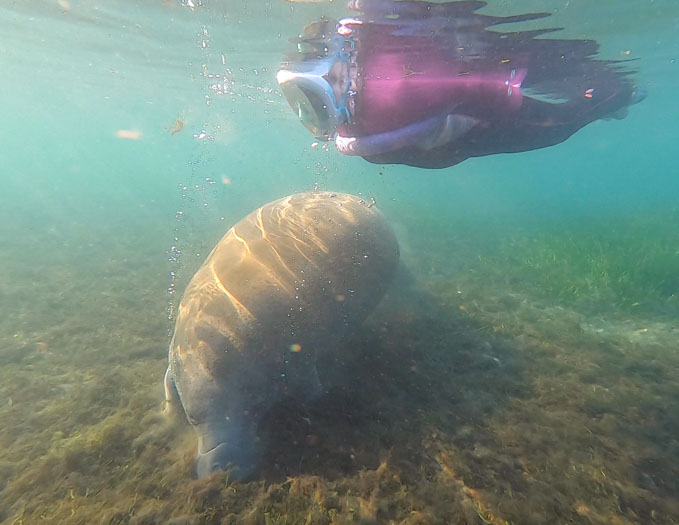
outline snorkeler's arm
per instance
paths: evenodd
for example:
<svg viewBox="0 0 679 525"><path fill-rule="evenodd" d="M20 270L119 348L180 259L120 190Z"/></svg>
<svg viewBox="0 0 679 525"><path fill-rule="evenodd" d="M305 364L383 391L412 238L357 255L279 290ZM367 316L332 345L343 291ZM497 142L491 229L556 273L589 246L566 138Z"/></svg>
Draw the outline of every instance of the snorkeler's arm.
<svg viewBox="0 0 679 525"><path fill-rule="evenodd" d="M395 151L406 148L417 148L423 150L428 150L439 147L454 141L472 129L480 121L472 117L454 114L448 114L429 118L391 131L372 135L357 137L337 136L335 142L338 151L344 154L352 156L367 156L378 155Z"/></svg>

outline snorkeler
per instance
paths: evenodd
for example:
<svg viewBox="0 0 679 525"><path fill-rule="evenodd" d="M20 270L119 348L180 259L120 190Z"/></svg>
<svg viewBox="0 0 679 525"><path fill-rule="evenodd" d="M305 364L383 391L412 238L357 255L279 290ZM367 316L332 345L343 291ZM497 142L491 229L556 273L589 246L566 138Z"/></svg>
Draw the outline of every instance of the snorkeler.
<svg viewBox="0 0 679 525"><path fill-rule="evenodd" d="M319 140L334 141L339 152L382 164L395 163L427 168L445 168L471 157L538 149L563 142L582 127L600 118L624 118L628 106L643 99L619 62L593 59L599 47L595 41L536 38L557 29L528 30L503 33L487 29L498 24L530 21L548 16L545 12L497 18L474 12L486 4L481 1L437 3L385 0L350 0L349 7L363 15L334 22L324 19L308 26L297 41L299 53L283 64L276 77L283 92L299 119Z"/></svg>

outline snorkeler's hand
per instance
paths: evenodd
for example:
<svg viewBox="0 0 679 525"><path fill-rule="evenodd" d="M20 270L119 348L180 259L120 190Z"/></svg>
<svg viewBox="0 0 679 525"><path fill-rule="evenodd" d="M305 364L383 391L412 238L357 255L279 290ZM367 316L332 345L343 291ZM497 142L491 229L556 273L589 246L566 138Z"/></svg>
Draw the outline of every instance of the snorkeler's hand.
<svg viewBox="0 0 679 525"><path fill-rule="evenodd" d="M442 121L440 127L433 133L428 136L423 138L417 145L420 149L429 150L440 147L453 142L465 134L480 122L478 119L469 116L456 114L448 114Z"/></svg>

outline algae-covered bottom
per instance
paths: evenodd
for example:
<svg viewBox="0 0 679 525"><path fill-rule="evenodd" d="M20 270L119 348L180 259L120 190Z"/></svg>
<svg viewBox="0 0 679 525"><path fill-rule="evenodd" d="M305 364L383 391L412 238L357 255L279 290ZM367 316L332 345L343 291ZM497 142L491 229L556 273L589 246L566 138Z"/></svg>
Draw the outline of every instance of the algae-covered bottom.
<svg viewBox="0 0 679 525"><path fill-rule="evenodd" d="M401 238L405 264L378 310L334 354L324 357L318 369L328 392L309 407L283 402L260 424L259 437L267 454L254 481L230 484L226 472L198 481L193 476L194 437L184 420L162 418L162 385L168 339L166 276L159 235L115 237L101 245L84 242L54 249L50 261L16 265L17 255L28 258L33 245L49 246L51 236L26 236L1 253L0 294L7 311L0 319L0 523L204 524L443 523L676 523L679 519L679 327L677 323L677 234L666 228L648 227L642 244L621 225L618 239L597 239L585 229L561 234L520 232L480 244L476 235L440 229L430 235ZM665 217L655 224L672 224Z"/></svg>

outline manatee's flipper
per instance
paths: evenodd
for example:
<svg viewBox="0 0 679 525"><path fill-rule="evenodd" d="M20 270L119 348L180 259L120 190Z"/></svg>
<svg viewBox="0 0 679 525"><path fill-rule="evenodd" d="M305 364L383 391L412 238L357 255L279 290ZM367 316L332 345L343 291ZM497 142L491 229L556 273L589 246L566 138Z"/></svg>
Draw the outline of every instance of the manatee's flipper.
<svg viewBox="0 0 679 525"><path fill-rule="evenodd" d="M314 364L307 373L306 380L302 383L301 397L302 401L307 402L314 400L323 393L323 388L318 376L317 368Z"/></svg>
<svg viewBox="0 0 679 525"><path fill-rule="evenodd" d="M303 402L308 402L318 397L323 391L322 385L319 379L316 363L304 355L298 354L288 357L285 372L287 379L287 387L284 394L295 398Z"/></svg>
<svg viewBox="0 0 679 525"><path fill-rule="evenodd" d="M164 400L162 414L168 416L177 412L181 405L179 395L170 370L168 365L164 378L165 402Z"/></svg>

